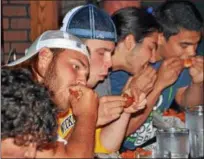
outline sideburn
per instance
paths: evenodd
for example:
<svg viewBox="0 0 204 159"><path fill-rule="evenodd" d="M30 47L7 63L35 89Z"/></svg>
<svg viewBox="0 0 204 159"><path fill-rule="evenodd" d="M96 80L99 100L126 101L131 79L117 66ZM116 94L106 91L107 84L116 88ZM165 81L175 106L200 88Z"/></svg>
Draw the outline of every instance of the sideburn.
<svg viewBox="0 0 204 159"><path fill-rule="evenodd" d="M56 65L58 57L58 54L55 54L55 55L50 63L49 67L48 65L48 70L45 75L44 79L44 83L45 87L47 87L50 93L50 94L52 98L55 94L54 93L54 89L55 91L57 86L56 83L57 72L56 69Z"/></svg>

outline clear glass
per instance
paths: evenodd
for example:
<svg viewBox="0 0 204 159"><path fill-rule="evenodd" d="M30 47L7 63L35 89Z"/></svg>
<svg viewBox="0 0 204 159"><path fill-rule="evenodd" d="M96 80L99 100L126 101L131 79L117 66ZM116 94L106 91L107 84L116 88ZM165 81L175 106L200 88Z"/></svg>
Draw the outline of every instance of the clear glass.
<svg viewBox="0 0 204 159"><path fill-rule="evenodd" d="M189 107L186 110L186 123L185 121L186 126L189 130L189 134L190 150L191 157L200 157L204 156L203 149L204 149L203 144L204 141L203 140L204 130L203 125L204 127L203 118L204 106L202 105L197 105L199 106Z"/></svg>
<svg viewBox="0 0 204 159"><path fill-rule="evenodd" d="M199 157L197 158L203 157L204 159L204 136L203 138L204 134L204 131L202 130L195 130L197 131L191 130L190 132L190 136L189 138L191 143L190 144L191 152L190 150L191 156L192 158L196 158Z"/></svg>
<svg viewBox="0 0 204 159"><path fill-rule="evenodd" d="M171 157L171 152L169 151L161 151L163 152L156 150L154 150L152 154L152 158L158 158L156 159L161 158L163 159L164 158L169 158L170 159Z"/></svg>
<svg viewBox="0 0 204 159"><path fill-rule="evenodd" d="M166 128L164 129L158 129L156 133L157 140L156 149L158 151L163 152L167 151L171 152L171 157L174 158L188 158L189 154L189 129L183 128Z"/></svg>
<svg viewBox="0 0 204 159"><path fill-rule="evenodd" d="M203 105L200 105L192 107L187 107L186 110L186 120L185 125L186 123L186 128L190 129L191 130L203 130L203 116L204 108L203 110L204 106Z"/></svg>

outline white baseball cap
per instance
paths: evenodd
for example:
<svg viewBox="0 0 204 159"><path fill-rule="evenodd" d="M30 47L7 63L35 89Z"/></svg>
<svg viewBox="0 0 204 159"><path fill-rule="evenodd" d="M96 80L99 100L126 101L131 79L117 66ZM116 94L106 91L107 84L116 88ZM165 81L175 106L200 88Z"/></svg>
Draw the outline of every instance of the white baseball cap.
<svg viewBox="0 0 204 159"><path fill-rule="evenodd" d="M87 49L86 45L84 45L82 41L78 38L68 33L58 30L50 30L46 31L32 43L32 44L25 52L25 56L9 63L4 66L14 66L26 61L35 55L43 48L58 48L69 49L77 51L85 55L88 59L90 58L89 53Z"/></svg>

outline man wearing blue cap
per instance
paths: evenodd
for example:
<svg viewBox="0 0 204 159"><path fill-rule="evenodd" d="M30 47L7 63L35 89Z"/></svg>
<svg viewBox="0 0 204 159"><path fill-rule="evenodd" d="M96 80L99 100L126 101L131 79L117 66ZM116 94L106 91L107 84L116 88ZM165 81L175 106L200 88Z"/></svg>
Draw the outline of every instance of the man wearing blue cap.
<svg viewBox="0 0 204 159"><path fill-rule="evenodd" d="M95 6L91 4L87 4L89 5L79 6L73 9L67 13L63 20L63 24L60 30L70 33L78 37L83 40L88 47L91 55L90 68L90 76L88 80L88 86L92 88L95 87L98 82L104 80L105 77L108 73L109 68L112 66L111 57L111 55L113 51L115 46L115 42L117 41L117 36L115 26L109 15Z"/></svg>
<svg viewBox="0 0 204 159"><path fill-rule="evenodd" d="M117 35L115 26L111 18L107 13L102 10L91 4L87 4L89 5L80 6L73 9L67 13L63 20L63 24L61 30L72 34L80 38L87 45L90 52L90 73L89 78L87 84L89 87L93 88L97 85L99 81L103 81L108 74L109 69L112 65L111 57L113 51L115 47L115 42L117 42ZM123 112L126 101L125 97L119 96L105 96L100 98L98 116L97 127L104 125L120 117L121 112ZM95 147L95 152L106 153L111 150L106 150L100 142L101 137L100 136L101 129L97 129L96 134L96 139L97 141ZM134 109L130 111L138 111Z"/></svg>

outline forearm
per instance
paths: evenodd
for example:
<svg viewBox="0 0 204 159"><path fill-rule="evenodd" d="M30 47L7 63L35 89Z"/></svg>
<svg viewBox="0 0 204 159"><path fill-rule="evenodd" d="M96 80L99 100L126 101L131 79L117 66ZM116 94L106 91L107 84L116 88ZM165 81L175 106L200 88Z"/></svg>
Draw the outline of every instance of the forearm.
<svg viewBox="0 0 204 159"><path fill-rule="evenodd" d="M179 104L182 106L194 106L199 105L204 103L203 98L203 83L201 84L191 84L184 92L182 96L181 103L179 103L177 100L178 104Z"/></svg>
<svg viewBox="0 0 204 159"><path fill-rule="evenodd" d="M66 146L66 152L69 158L93 158L95 141L95 135L96 121L96 117L79 117L76 121L76 123L71 135Z"/></svg>
<svg viewBox="0 0 204 159"><path fill-rule="evenodd" d="M103 146L104 147L109 151L112 152L119 150L120 147L123 140L125 136L125 134L130 117L130 114L124 113L123 113L118 120L117 120L102 128L100 139Z"/></svg>
<svg viewBox="0 0 204 159"><path fill-rule="evenodd" d="M131 116L129 124L127 129L126 136L128 136L140 127L145 121L148 117L151 112L152 112L153 108L155 105L157 101L158 100L161 93L162 89L156 88L147 96L147 107L142 111L135 114Z"/></svg>

